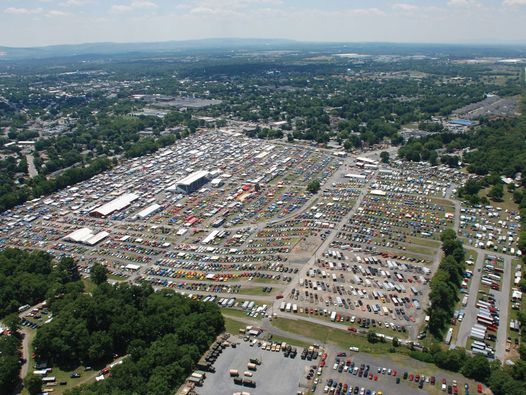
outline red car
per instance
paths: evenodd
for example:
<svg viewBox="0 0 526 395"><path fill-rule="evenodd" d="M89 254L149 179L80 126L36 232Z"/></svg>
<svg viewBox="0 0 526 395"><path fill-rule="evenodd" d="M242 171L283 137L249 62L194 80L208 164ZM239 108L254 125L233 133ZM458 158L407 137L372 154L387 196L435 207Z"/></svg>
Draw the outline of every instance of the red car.
<svg viewBox="0 0 526 395"><path fill-rule="evenodd" d="M483 391L482 383L481 385L480 382L477 386L477 389L478 393L482 393Z"/></svg>
<svg viewBox="0 0 526 395"><path fill-rule="evenodd" d="M413 381L414 377L413 373L412 375L411 373L409 376L409 381Z"/></svg>
<svg viewBox="0 0 526 395"><path fill-rule="evenodd" d="M374 381L377 381L378 380L378 376L376 375L374 375Z"/></svg>
<svg viewBox="0 0 526 395"><path fill-rule="evenodd" d="M326 352L325 354L324 352L321 356L321 360L324 361L326 360L327 356Z"/></svg>
<svg viewBox="0 0 526 395"><path fill-rule="evenodd" d="M395 377L397 376L397 371L398 370L394 369L392 371L392 376L396 376Z"/></svg>
<svg viewBox="0 0 526 395"><path fill-rule="evenodd" d="M369 380L372 380L373 378L373 374L371 373L369 373Z"/></svg>

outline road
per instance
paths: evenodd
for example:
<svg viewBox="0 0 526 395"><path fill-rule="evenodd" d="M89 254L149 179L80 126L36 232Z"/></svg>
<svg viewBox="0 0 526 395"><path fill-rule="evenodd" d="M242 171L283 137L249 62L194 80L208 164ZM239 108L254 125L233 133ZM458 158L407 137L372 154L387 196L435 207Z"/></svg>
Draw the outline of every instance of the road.
<svg viewBox="0 0 526 395"><path fill-rule="evenodd" d="M465 348L472 328L477 322L477 314L478 310L476 307L476 303L478 299L478 292L481 276L481 271L484 260L484 253L479 253L473 269L473 275L472 277L468 295L468 303L464 310L465 314L460 326L460 328L457 337L456 346Z"/></svg>
<svg viewBox="0 0 526 395"><path fill-rule="evenodd" d="M496 358L504 362L506 351L505 351L507 336L507 330L509 326L509 309L511 286L511 282L512 262L510 256L504 256L504 273L502 279L502 285L500 291L494 291L496 298L496 306L499 310L500 323L497 334L497 340L495 352Z"/></svg>
<svg viewBox="0 0 526 395"><path fill-rule="evenodd" d="M38 172L34 164L34 158L32 154L28 154L26 155L26 159L28 166L28 173L31 179L37 176L38 174Z"/></svg>
<svg viewBox="0 0 526 395"><path fill-rule="evenodd" d="M20 374L20 378L23 379L25 378L28 372L29 368L29 358L30 340L31 330L26 327L20 329L24 336L22 342L22 350L21 348L22 357L25 361L21 367Z"/></svg>

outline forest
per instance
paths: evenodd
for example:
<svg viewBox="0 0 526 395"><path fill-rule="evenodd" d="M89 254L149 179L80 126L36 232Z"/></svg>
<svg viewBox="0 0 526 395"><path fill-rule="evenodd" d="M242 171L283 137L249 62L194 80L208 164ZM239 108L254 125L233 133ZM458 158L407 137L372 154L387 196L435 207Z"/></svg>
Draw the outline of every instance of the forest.
<svg viewBox="0 0 526 395"><path fill-rule="evenodd" d="M84 293L69 293L51 303L54 320L40 329L33 344L38 358L65 369L75 368L80 365L100 367L111 361L115 355L128 355L123 364L112 369L110 379L71 391L71 394L113 393L164 394L172 392L187 376L201 355L224 329L224 321L216 305L190 300L170 290L155 291L149 286L137 286L125 284L112 286L104 283L97 286L91 295Z"/></svg>
<svg viewBox="0 0 526 395"><path fill-rule="evenodd" d="M68 283L77 282L81 279L75 263L71 258L63 258L54 264L52 256L42 251L29 252L17 249L7 249L0 252L0 318L16 312L18 308L26 304L32 305L38 303L51 296L64 291L69 287Z"/></svg>
<svg viewBox="0 0 526 395"><path fill-rule="evenodd" d="M57 366L66 370L74 369L81 365L99 368L112 361L116 355L128 355L123 364L113 369L111 377L103 382L72 390L72 394L112 393L163 394L170 393L183 382L199 358L220 333L224 331L224 322L217 305L188 299L170 290L155 291L148 285L141 286L124 284L112 286L101 280L91 294L86 293L74 259L66 258L56 261L46 252L28 252L16 249L0 251L0 317L14 329L12 336L0 336L0 395L7 394L18 384L20 336L16 334L18 307L25 304L36 304L46 299L54 320L39 328L33 344L37 361L45 361L51 366Z"/></svg>

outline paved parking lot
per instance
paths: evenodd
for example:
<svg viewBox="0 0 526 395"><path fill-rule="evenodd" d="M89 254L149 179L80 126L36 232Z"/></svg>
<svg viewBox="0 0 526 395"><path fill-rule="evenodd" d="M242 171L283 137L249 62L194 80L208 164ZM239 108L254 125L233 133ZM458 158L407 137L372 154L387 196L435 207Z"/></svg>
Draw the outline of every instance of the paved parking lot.
<svg viewBox="0 0 526 395"><path fill-rule="evenodd" d="M231 394L236 392L245 391L253 395L295 395L299 389L305 391L306 387L301 388L299 384L307 385L305 377L310 365L315 365L316 361L308 361L300 359L299 355L293 359L284 357L282 352L263 351L256 346L251 347L241 340L239 345L235 348L228 347L222 353L214 365L216 373L208 373L203 386L195 389L199 395ZM234 384L233 378L229 374L229 369L237 369L242 377L250 358L256 358L262 361L250 379L256 382L256 388L249 388Z"/></svg>

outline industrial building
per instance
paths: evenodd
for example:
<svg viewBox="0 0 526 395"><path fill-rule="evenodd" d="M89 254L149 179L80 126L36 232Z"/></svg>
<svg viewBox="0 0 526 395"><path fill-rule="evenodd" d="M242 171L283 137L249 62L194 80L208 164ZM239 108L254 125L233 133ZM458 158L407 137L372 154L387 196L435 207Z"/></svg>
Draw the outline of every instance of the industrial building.
<svg viewBox="0 0 526 395"><path fill-rule="evenodd" d="M196 171L190 174L175 184L166 189L167 191L178 192L189 194L196 191L209 182L209 172L202 170Z"/></svg>
<svg viewBox="0 0 526 395"><path fill-rule="evenodd" d="M91 211L90 214L91 216L100 217L105 217L117 211L119 211L129 206L133 202L139 198L139 196L135 194L131 193L126 193L113 200Z"/></svg>

